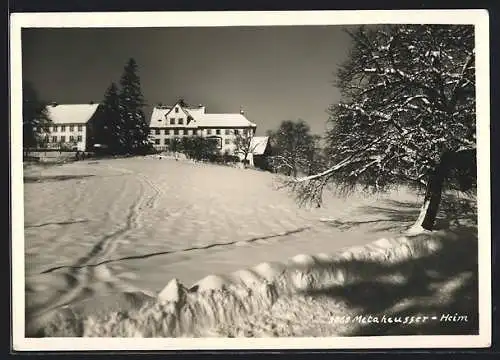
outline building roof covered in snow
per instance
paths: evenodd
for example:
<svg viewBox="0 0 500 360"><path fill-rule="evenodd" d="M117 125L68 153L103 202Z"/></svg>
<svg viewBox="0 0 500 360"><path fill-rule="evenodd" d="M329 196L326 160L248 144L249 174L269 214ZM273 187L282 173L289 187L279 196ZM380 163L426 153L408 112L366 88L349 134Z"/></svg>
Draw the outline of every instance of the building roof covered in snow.
<svg viewBox="0 0 500 360"><path fill-rule="evenodd" d="M198 124L198 126L203 127L256 127L256 125L248 120L243 114L237 113L233 114L230 113L226 114L203 114L201 120Z"/></svg>
<svg viewBox="0 0 500 360"><path fill-rule="evenodd" d="M85 124L89 121L96 111L99 105L100 104L51 104L46 107L49 117L54 124Z"/></svg>
<svg viewBox="0 0 500 360"><path fill-rule="evenodd" d="M205 113L205 106L181 106L178 102L173 106L157 106L153 108L150 121L150 127L154 128L159 127L164 127L169 125L168 118L174 113L171 111L177 104L182 111L182 113L192 118L192 120L186 123L187 127L256 127L256 125L248 120L243 113L233 113L217 114ZM171 117L178 117L178 114Z"/></svg>
<svg viewBox="0 0 500 360"><path fill-rule="evenodd" d="M251 139L250 148L251 150L252 148L252 154L257 155L263 155L267 147L269 141L269 137L265 136L266 137L258 137L256 136Z"/></svg>
<svg viewBox="0 0 500 360"><path fill-rule="evenodd" d="M187 113L189 113L194 119L198 119L205 114L205 107L203 106L199 106L201 107L191 108L187 108L185 109Z"/></svg>

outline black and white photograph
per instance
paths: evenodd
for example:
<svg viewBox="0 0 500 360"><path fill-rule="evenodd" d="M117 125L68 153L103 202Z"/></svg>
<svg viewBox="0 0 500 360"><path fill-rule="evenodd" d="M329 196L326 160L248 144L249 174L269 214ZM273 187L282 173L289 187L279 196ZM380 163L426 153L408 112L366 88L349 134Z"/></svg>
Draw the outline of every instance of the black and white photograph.
<svg viewBox="0 0 500 360"><path fill-rule="evenodd" d="M13 345L18 350L91 350L340 348L487 347L491 341L489 123L489 50L488 13L481 10L388 11L204 12L13 14L11 26L11 131L13 302Z"/></svg>

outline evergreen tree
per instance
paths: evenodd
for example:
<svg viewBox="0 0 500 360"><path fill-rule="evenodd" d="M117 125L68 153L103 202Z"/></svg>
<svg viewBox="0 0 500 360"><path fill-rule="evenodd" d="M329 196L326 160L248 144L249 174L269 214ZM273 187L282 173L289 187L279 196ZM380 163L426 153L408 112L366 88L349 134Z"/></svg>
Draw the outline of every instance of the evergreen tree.
<svg viewBox="0 0 500 360"><path fill-rule="evenodd" d="M143 108L145 104L141 89L140 79L138 75L138 65L132 57L126 65L120 81L121 90L119 95L120 103L120 117L121 121L120 128L120 144L123 151L127 153L136 154L143 152L149 147L149 126L146 120Z"/></svg>
<svg viewBox="0 0 500 360"><path fill-rule="evenodd" d="M95 120L91 127L92 129L92 144L99 144L105 147L104 151L110 154L118 154L123 152L122 141L120 141L123 137L121 130L120 106L118 89L114 81L107 89Z"/></svg>
<svg viewBox="0 0 500 360"><path fill-rule="evenodd" d="M26 148L35 147L44 142L44 137L47 132L47 128L51 123L47 110L47 103L41 100L40 99L37 92L29 81L23 81L23 147Z"/></svg>

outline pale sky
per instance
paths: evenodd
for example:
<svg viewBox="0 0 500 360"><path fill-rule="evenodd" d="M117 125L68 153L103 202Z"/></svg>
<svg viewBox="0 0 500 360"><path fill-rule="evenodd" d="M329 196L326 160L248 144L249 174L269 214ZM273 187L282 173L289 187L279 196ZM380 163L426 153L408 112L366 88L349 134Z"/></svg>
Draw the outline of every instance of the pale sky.
<svg viewBox="0 0 500 360"><path fill-rule="evenodd" d="M125 64L131 56L138 62L143 94L148 105L144 110L149 120L153 104L172 104L181 97L190 105L204 104L207 112L218 113L238 112L243 107L249 120L257 124L257 134L262 135L269 129L277 129L281 121L301 118L309 123L314 133L323 134L328 116L326 112L329 105L339 101L339 91L333 87L336 69L345 60L350 44L349 39L340 26L272 26L266 27L174 28L114 28L22 29L23 80L31 81L42 99L62 103L83 103L102 100L105 91L112 81L118 83Z"/></svg>

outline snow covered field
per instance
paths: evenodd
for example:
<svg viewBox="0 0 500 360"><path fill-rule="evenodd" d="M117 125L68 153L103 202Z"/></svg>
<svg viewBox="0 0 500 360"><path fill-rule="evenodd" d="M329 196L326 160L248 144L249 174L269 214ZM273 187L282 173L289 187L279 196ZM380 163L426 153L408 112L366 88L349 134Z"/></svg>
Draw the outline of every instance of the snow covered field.
<svg viewBox="0 0 500 360"><path fill-rule="evenodd" d="M314 336L395 333L474 333L477 326L477 235L473 224L466 223L455 231L405 238L400 235L416 218L420 201L408 190L375 197L356 194L344 200L326 193L325 206L311 209L299 208L284 190L276 190L274 175L260 171L139 156L135 158L77 162L56 166L26 166L24 172L26 305L27 336ZM467 323L443 326L428 323L423 326L383 327L334 321L336 316L361 314L407 314L442 311L468 313ZM386 238L368 248L373 256L366 259L367 249L359 247Z"/></svg>

